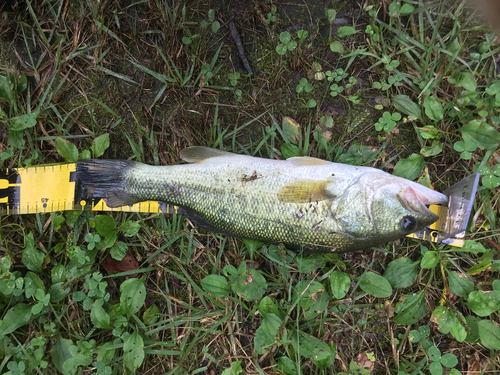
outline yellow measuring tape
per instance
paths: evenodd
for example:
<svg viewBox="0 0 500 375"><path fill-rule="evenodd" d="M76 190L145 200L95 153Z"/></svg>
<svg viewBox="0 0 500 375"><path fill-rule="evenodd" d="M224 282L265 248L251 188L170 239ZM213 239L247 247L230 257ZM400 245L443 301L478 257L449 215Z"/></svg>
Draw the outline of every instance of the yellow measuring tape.
<svg viewBox="0 0 500 375"><path fill-rule="evenodd" d="M75 176L76 164L68 164L54 165L15 169L0 169L0 215L11 214L23 214L46 213L61 211L72 210L113 211L153 213L175 213L176 209L172 206L161 202L150 201L138 203L133 205L114 208L108 207L103 199L87 201L78 197L77 182Z"/></svg>
<svg viewBox="0 0 500 375"><path fill-rule="evenodd" d="M76 186L80 183L76 179L76 164L65 164L13 169L0 169L0 215L46 213L71 210L113 211L147 213L162 213L167 214L177 212L175 207L162 202L150 201L143 202L128 206L113 208L108 207L102 198L88 201L78 196L80 189ZM445 227L448 214L447 207L433 205L429 208L439 216L439 220L433 224L419 232L408 235L408 237L434 242L438 242L438 233ZM463 247L464 240L456 238L450 238L446 243L452 246Z"/></svg>

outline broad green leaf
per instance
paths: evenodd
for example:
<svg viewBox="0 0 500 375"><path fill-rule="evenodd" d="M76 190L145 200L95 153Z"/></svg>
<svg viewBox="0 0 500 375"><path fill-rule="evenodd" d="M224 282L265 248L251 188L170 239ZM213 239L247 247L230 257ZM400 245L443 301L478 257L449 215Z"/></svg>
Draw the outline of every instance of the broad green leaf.
<svg viewBox="0 0 500 375"><path fill-rule="evenodd" d="M124 357L123 355L125 365L130 371L134 371L140 367L145 357L144 346L143 338L140 335L137 330L136 330L124 340Z"/></svg>
<svg viewBox="0 0 500 375"><path fill-rule="evenodd" d="M8 101L11 108L15 108L16 106L16 101L14 93L14 80L10 79L10 77L8 77L0 75L0 99L2 99Z"/></svg>
<svg viewBox="0 0 500 375"><path fill-rule="evenodd" d="M458 342L463 342L467 336L467 332L461 323L464 322L465 324L465 320L460 312L454 312L450 310L450 308L443 306L438 306L433 312L431 316L431 321L437 324L439 331L444 334L451 333L452 337L453 335Z"/></svg>
<svg viewBox="0 0 500 375"><path fill-rule="evenodd" d="M87 296L86 295L83 291L77 291L73 293L72 297L75 302L80 302L84 300Z"/></svg>
<svg viewBox="0 0 500 375"><path fill-rule="evenodd" d="M53 303L58 303L64 299L69 293L71 288L67 288L63 290L60 288L65 284L62 282L57 282L52 285L49 289L48 293L50 296L50 301Z"/></svg>
<svg viewBox="0 0 500 375"><path fill-rule="evenodd" d="M463 249L464 249L471 252L475 254L483 253L487 251L485 247L480 243L476 241L472 240L465 240L464 243Z"/></svg>
<svg viewBox="0 0 500 375"><path fill-rule="evenodd" d="M332 354L332 350L326 343L319 340L303 332L295 331L292 335L292 345L296 353L300 354L302 356L313 359L313 363L317 364L318 362L322 363L321 362L330 358Z"/></svg>
<svg viewBox="0 0 500 375"><path fill-rule="evenodd" d="M113 230L115 231L108 232L110 233L105 237L103 242L105 247L108 248L112 248L115 244L117 240L118 236L117 230ZM121 251L122 252L124 248L122 244L120 248L115 248L114 252L118 257ZM95 240L97 241L92 241L97 244L100 240Z"/></svg>
<svg viewBox="0 0 500 375"><path fill-rule="evenodd" d="M0 337L11 333L28 323L30 319L32 306L22 303L18 303L13 307L9 309L3 318L3 322L0 326Z"/></svg>
<svg viewBox="0 0 500 375"><path fill-rule="evenodd" d="M282 323L281 319L273 313L269 313L264 316L261 325L256 331L254 340L254 344L257 354L263 354L267 351L267 347L275 342L275 338Z"/></svg>
<svg viewBox="0 0 500 375"><path fill-rule="evenodd" d="M8 136L8 140L11 146L15 149L20 149L20 150L24 149L25 144L24 135L24 131L16 131L10 130Z"/></svg>
<svg viewBox="0 0 500 375"><path fill-rule="evenodd" d="M473 312L477 315L482 317L491 315L495 311L500 309L500 291L492 290L494 291L473 291L469 294L468 303L467 303Z"/></svg>
<svg viewBox="0 0 500 375"><path fill-rule="evenodd" d="M110 322L110 317L108 313L103 309L104 300L102 299L97 299L94 303L91 310L91 319L94 324L97 328L100 328L111 329Z"/></svg>
<svg viewBox="0 0 500 375"><path fill-rule="evenodd" d="M32 272L27 272L26 276L24 278L24 285L27 299L34 295L37 290L42 290L40 291L45 292L45 286L43 282L40 277L36 274Z"/></svg>
<svg viewBox="0 0 500 375"><path fill-rule="evenodd" d="M298 367L298 365L289 358L283 356L278 360L277 365L278 369L287 375L296 375L300 373Z"/></svg>
<svg viewBox="0 0 500 375"><path fill-rule="evenodd" d="M410 116L414 118L421 119L422 115L420 107L415 103L406 95L397 95L392 98L392 103L396 110Z"/></svg>
<svg viewBox="0 0 500 375"><path fill-rule="evenodd" d="M492 285L493 289L497 291L500 291L500 279L496 279L498 280L493 280Z"/></svg>
<svg viewBox="0 0 500 375"><path fill-rule="evenodd" d="M8 125L9 130L14 131L21 131L25 129L34 127L36 125L36 121L40 111L36 111L29 114L18 116L12 118L8 121Z"/></svg>
<svg viewBox="0 0 500 375"><path fill-rule="evenodd" d="M274 340L282 323L281 319L273 313L266 314L263 319L259 328L262 328L265 335L270 339Z"/></svg>
<svg viewBox="0 0 500 375"><path fill-rule="evenodd" d="M491 350L500 350L500 327L491 320L482 320L478 322L479 334L482 344L487 348Z"/></svg>
<svg viewBox="0 0 500 375"><path fill-rule="evenodd" d="M128 252L128 248L126 244L124 242L120 241L111 247L110 251L110 255L111 255L113 259L120 261L126 256Z"/></svg>
<svg viewBox="0 0 500 375"><path fill-rule="evenodd" d="M438 362L432 362L429 367L430 374L433 375L441 375L443 374L443 370L442 365Z"/></svg>
<svg viewBox="0 0 500 375"><path fill-rule="evenodd" d="M276 52L280 55L284 55L287 51L288 49L286 45L279 43L276 47Z"/></svg>
<svg viewBox="0 0 500 375"><path fill-rule="evenodd" d="M436 251L427 251L424 255L422 260L421 261L421 268L426 269L431 269L435 267L440 261L441 259Z"/></svg>
<svg viewBox="0 0 500 375"><path fill-rule="evenodd" d="M143 317L143 321L145 325L151 325L157 322L160 316L161 316L161 312L157 305L154 303L144 312Z"/></svg>
<svg viewBox="0 0 500 375"><path fill-rule="evenodd" d="M440 361L441 359L441 353L439 349L435 346L433 346L429 348L428 351L429 356L432 361Z"/></svg>
<svg viewBox="0 0 500 375"><path fill-rule="evenodd" d="M344 48L341 42L339 41L332 41L334 42L330 43L330 48L332 52L334 52L342 54L344 50Z"/></svg>
<svg viewBox="0 0 500 375"><path fill-rule="evenodd" d="M10 256L7 254L0 258L0 275L9 271L12 265L12 261L11 256Z"/></svg>
<svg viewBox="0 0 500 375"><path fill-rule="evenodd" d="M327 19L330 24L335 20L337 13L335 9L331 9L327 8L325 10L325 15Z"/></svg>
<svg viewBox="0 0 500 375"><path fill-rule="evenodd" d="M467 342L471 344L475 344L479 342L480 339L479 334L478 322L482 320L479 317L472 315L466 317L466 325L470 331L468 333L466 339Z"/></svg>
<svg viewBox="0 0 500 375"><path fill-rule="evenodd" d="M437 139L441 138L441 134L437 131L436 127L431 125L427 125L420 129L418 129L419 134L425 139Z"/></svg>
<svg viewBox="0 0 500 375"><path fill-rule="evenodd" d="M212 30L213 33L217 33L220 28L221 25L220 24L218 21L214 21L211 26Z"/></svg>
<svg viewBox="0 0 500 375"><path fill-rule="evenodd" d="M431 157L440 154L442 151L442 142L438 140L434 140L431 146L425 146L421 148L420 153L425 157Z"/></svg>
<svg viewBox="0 0 500 375"><path fill-rule="evenodd" d="M341 26L338 31L337 36L342 38L343 37L355 34L356 32L355 28L354 28L350 26Z"/></svg>
<svg viewBox="0 0 500 375"><path fill-rule="evenodd" d="M234 361L236 362L232 362L230 369L225 369L222 373L221 375L237 375L243 372L243 370L241 366L241 361Z"/></svg>
<svg viewBox="0 0 500 375"><path fill-rule="evenodd" d="M104 237L109 236L114 233L114 229L116 228L117 224L116 220L112 217L107 215L97 215L95 218L95 224L98 234Z"/></svg>
<svg viewBox="0 0 500 375"><path fill-rule="evenodd" d="M451 292L463 298L467 298L469 294L474 290L474 284L473 280L468 277L464 274L459 274L454 271L448 271L448 280Z"/></svg>
<svg viewBox="0 0 500 375"><path fill-rule="evenodd" d="M91 149L93 153L93 158L97 158L103 155L105 151L109 148L110 144L109 135L108 133L104 134L103 134L95 139L94 140L91 146Z"/></svg>
<svg viewBox="0 0 500 375"><path fill-rule="evenodd" d="M35 272L41 272L45 254L41 251L35 248L35 242L33 237L33 233L29 233L24 239L25 247L22 254L22 258L23 262L28 269Z"/></svg>
<svg viewBox="0 0 500 375"><path fill-rule="evenodd" d="M144 303L146 296L146 290L142 279L133 278L125 281L121 284L120 289L121 294L120 299L120 305L122 309L123 313L129 316L138 312Z"/></svg>
<svg viewBox="0 0 500 375"><path fill-rule="evenodd" d="M66 218L66 224L71 227L73 228L75 225L77 220L81 215L83 212L83 210L76 210L72 211L67 211L64 213Z"/></svg>
<svg viewBox="0 0 500 375"><path fill-rule="evenodd" d="M291 143L296 144L300 141L300 124L298 123L293 119L289 117L285 116L282 121L282 128L284 135L285 140Z"/></svg>
<svg viewBox="0 0 500 375"><path fill-rule="evenodd" d="M141 227L139 223L129 220L127 220L121 224L121 229L123 233L126 237L132 237L136 235L139 231Z"/></svg>
<svg viewBox="0 0 500 375"><path fill-rule="evenodd" d="M406 294L402 296L396 306L395 312L397 314L393 321L399 324L406 325L410 325L415 323L425 316L428 312L425 303L425 290L419 291L421 292L410 294Z"/></svg>
<svg viewBox="0 0 500 375"><path fill-rule="evenodd" d="M330 355L325 357L326 356L321 356L321 357L317 359L313 358L313 364L317 366L320 369L325 369L334 364L337 353L336 345L332 342L329 347L330 351Z"/></svg>
<svg viewBox="0 0 500 375"><path fill-rule="evenodd" d="M320 294L324 293L324 289L322 284L316 281L306 280L301 280L297 285L294 292L293 297L294 301L299 300L298 305L306 309L316 304Z"/></svg>
<svg viewBox="0 0 500 375"><path fill-rule="evenodd" d="M105 342L99 349L99 350L97 354L97 361L101 361L102 362L106 365L110 363L114 358L116 350L117 349L111 348L113 349L106 349L113 346L113 342ZM121 343L121 339L117 339L120 341Z"/></svg>
<svg viewBox="0 0 500 375"><path fill-rule="evenodd" d="M251 259L253 260L256 251L260 249L264 246L264 242L248 239L250 238L244 238L243 241L247 249ZM284 145L286 144L288 143L284 143Z"/></svg>
<svg viewBox="0 0 500 375"><path fill-rule="evenodd" d="M201 284L204 289L207 293L214 295L212 296L223 298L228 296L231 290L228 283L226 278L220 275L209 275L201 280Z"/></svg>
<svg viewBox="0 0 500 375"><path fill-rule="evenodd" d="M477 146L478 148L482 149L486 149L494 147L500 143L500 133L494 128L490 125L483 121L479 120L472 120L464 127L457 129L461 132L465 142L470 142Z"/></svg>
<svg viewBox="0 0 500 375"><path fill-rule="evenodd" d="M61 228L61 224L65 221L65 217L62 215L54 215L53 220L54 226L54 230L57 231Z"/></svg>
<svg viewBox="0 0 500 375"><path fill-rule="evenodd" d="M74 357L69 348L75 344L69 339L63 339L59 334L56 340L56 344L52 347L50 351L54 364L59 371L65 375L73 372L66 371L63 366L65 361Z"/></svg>
<svg viewBox="0 0 500 375"><path fill-rule="evenodd" d="M380 298L385 298L389 297L392 293L392 288L389 282L383 277L372 272L367 272L364 276L363 280L360 282L359 287L365 292L375 297Z"/></svg>
<svg viewBox="0 0 500 375"><path fill-rule="evenodd" d="M411 14L414 10L414 8L411 4L407 3L403 3L400 9L400 14L403 15L407 15Z"/></svg>
<svg viewBox="0 0 500 375"><path fill-rule="evenodd" d="M348 275L343 272L336 270L331 273L330 278L330 282L331 290L333 295L336 299L340 299L344 298L348 291L351 285L351 281Z"/></svg>
<svg viewBox="0 0 500 375"><path fill-rule="evenodd" d="M287 159L292 157L303 156L304 156L303 152L301 150L298 146L288 143L283 143L281 147L281 152L284 158Z"/></svg>
<svg viewBox="0 0 500 375"><path fill-rule="evenodd" d="M288 44L291 40L291 34L289 32L285 31L280 34L279 38L282 44Z"/></svg>
<svg viewBox="0 0 500 375"><path fill-rule="evenodd" d="M264 316L270 313L274 314L282 319L284 318L284 313L280 312L278 308L274 302L270 297L266 296L260 301L259 306L259 313L263 316Z"/></svg>
<svg viewBox="0 0 500 375"><path fill-rule="evenodd" d="M233 266L228 265L224 267L224 272L231 282L231 290L239 296L243 297L244 299L248 301L261 299L267 288L267 283L265 279L259 271L254 269L246 269L246 263L243 261L237 271Z"/></svg>
<svg viewBox="0 0 500 375"><path fill-rule="evenodd" d="M457 358L454 354L451 353L447 353L443 355L440 360L442 365L446 367L451 368L455 367L458 363L458 359Z"/></svg>
<svg viewBox="0 0 500 375"><path fill-rule="evenodd" d="M411 330L409 333L409 339L412 343L416 343L420 341L422 338L422 336L420 332L416 330Z"/></svg>
<svg viewBox="0 0 500 375"><path fill-rule="evenodd" d="M448 78L448 82L454 86L462 87L469 91L475 91L477 87L477 83L475 78L473 74L469 72L453 72Z"/></svg>
<svg viewBox="0 0 500 375"><path fill-rule="evenodd" d="M482 178L482 185L489 189L494 189L500 186L500 177L497 177L493 175L487 175Z"/></svg>
<svg viewBox="0 0 500 375"><path fill-rule="evenodd" d="M426 115L431 119L435 121L439 121L443 119L444 115L442 106L437 99L433 96L428 96L424 99L424 103L423 103L425 110Z"/></svg>
<svg viewBox="0 0 500 375"><path fill-rule="evenodd" d="M78 161L78 150L76 146L72 143L60 137L57 137L55 141L56 149L58 153L70 163L74 163Z"/></svg>
<svg viewBox="0 0 500 375"><path fill-rule="evenodd" d="M414 262L407 258L399 258L390 262L384 274L384 278L390 283L392 287L397 288L405 288L414 283L418 275L418 262Z"/></svg>
<svg viewBox="0 0 500 375"><path fill-rule="evenodd" d="M301 273L309 273L315 270L323 267L326 263L324 256L320 254L309 255L307 254L299 254L295 259L298 271Z"/></svg>
<svg viewBox="0 0 500 375"><path fill-rule="evenodd" d="M12 356L13 354L13 348L15 347L11 340L8 336L4 336L4 337L0 339L0 358L8 358Z"/></svg>
<svg viewBox="0 0 500 375"><path fill-rule="evenodd" d="M410 180L414 180L420 176L425 166L425 162L423 156L419 154L412 154L406 159L400 159L397 163L394 168L393 174L397 176L405 178Z"/></svg>
<svg viewBox="0 0 500 375"><path fill-rule="evenodd" d="M318 314L322 314L324 311L328 309L329 298L328 293L324 292L320 292L314 297L316 298L315 303L310 306L306 308L304 308L304 319L307 320L311 320L315 318Z"/></svg>

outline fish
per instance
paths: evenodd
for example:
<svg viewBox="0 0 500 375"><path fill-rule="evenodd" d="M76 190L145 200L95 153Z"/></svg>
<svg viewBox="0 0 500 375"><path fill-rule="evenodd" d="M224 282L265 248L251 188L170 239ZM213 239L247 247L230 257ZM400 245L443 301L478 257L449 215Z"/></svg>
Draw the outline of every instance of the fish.
<svg viewBox="0 0 500 375"><path fill-rule="evenodd" d="M179 157L188 164L153 166L130 160L89 159L78 162L76 172L80 197L87 199L103 198L108 207L114 208L144 201L158 201L177 206L179 212L195 224L209 231L236 237L258 240L267 244L280 243L290 249L309 252L340 252L360 250L395 240L422 229L438 220L438 216L428 209L428 205L447 205L447 196L410 180L395 176L376 168L341 164L310 157L294 157L284 160L274 160L231 153L226 151L200 146L184 148Z"/></svg>

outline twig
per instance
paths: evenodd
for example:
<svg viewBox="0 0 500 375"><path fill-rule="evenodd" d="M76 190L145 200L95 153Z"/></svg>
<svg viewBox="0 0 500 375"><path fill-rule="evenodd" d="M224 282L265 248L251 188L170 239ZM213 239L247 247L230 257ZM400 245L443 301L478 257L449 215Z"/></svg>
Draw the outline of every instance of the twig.
<svg viewBox="0 0 500 375"><path fill-rule="evenodd" d="M237 48L239 56L248 74L252 74L253 72L247 59L246 60L244 49L238 32L232 20L229 24L230 31Z"/></svg>

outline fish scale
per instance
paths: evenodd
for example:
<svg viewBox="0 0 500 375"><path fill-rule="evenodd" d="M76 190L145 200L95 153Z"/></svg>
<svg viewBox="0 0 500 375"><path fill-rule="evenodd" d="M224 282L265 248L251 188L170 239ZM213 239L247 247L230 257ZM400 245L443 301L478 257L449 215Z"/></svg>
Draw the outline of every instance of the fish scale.
<svg viewBox="0 0 500 375"><path fill-rule="evenodd" d="M77 174L87 198L103 197L110 208L148 200L156 200L179 206L182 213L196 224L208 230L239 237L256 239L269 243L282 243L291 248L325 252L357 250L402 237L412 231L420 230L438 218L424 206L446 202L445 196L415 183L372 168L344 165L307 157L284 160L272 160L234 154L203 147L192 147L181 151L181 158L194 164L166 166L151 166L131 161L96 160L82 161L77 165ZM402 220L409 217L414 225L408 231L401 227Z"/></svg>
<svg viewBox="0 0 500 375"><path fill-rule="evenodd" d="M244 238L252 238L268 242L280 242L292 247L309 244L326 249L349 246L352 240L349 236L330 233L339 229L334 219L328 217L329 202L294 203L282 202L277 199L277 193L281 186L276 182L269 184L259 178L253 179L243 176L250 176L257 171L258 166L244 167L236 164L228 165L223 176L236 176L231 180L220 176L214 177L214 169L218 169L217 164L209 165L196 164L187 166L153 167L132 170L128 178L134 182L130 184L130 192L140 200L160 200L182 207L189 212L184 214L189 218L193 215L190 211L194 211L200 216L193 220L202 227ZM169 185L180 186L179 190L175 193L166 185L165 180ZM322 224L331 229L326 234ZM199 176L195 181L192 176ZM206 182L201 185L200 180Z"/></svg>

